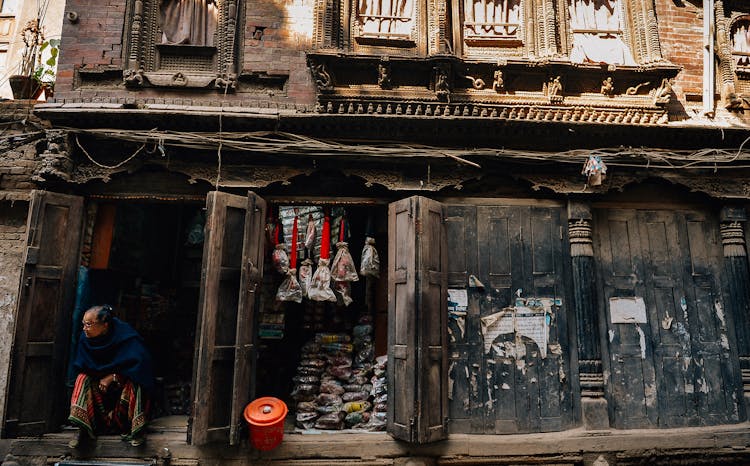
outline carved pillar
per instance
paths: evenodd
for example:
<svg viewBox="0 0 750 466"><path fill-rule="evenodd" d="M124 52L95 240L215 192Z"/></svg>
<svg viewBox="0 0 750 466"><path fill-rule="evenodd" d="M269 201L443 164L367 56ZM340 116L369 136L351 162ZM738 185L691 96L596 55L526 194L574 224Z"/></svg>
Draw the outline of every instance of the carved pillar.
<svg viewBox="0 0 750 466"><path fill-rule="evenodd" d="M720 218L721 223L720 228L727 279L735 325L735 329L746 405L750 407L750 271L748 264L744 230L744 225L747 220L745 208L729 207L723 207Z"/></svg>
<svg viewBox="0 0 750 466"><path fill-rule="evenodd" d="M730 105L731 95L735 93L734 84L734 78L732 68L732 48L729 31L729 27L730 19L726 17L724 9L724 4L723 0L715 0L716 44L716 50L718 57L718 67L720 83L719 91L723 102L725 106Z"/></svg>
<svg viewBox="0 0 750 466"><path fill-rule="evenodd" d="M597 294L592 235L592 218L590 205L571 201L568 206L568 216L573 278L573 293L576 322L577 347L579 362L579 373L581 389L582 415L584 426L588 429L607 429L609 425L607 402L604 396L604 381L601 354L599 317L597 307Z"/></svg>
<svg viewBox="0 0 750 466"><path fill-rule="evenodd" d="M138 70L141 66L140 54L141 44L141 32L143 16L143 4L142 0L135 0L133 7L132 25L130 31L130 50L127 67L131 70Z"/></svg>

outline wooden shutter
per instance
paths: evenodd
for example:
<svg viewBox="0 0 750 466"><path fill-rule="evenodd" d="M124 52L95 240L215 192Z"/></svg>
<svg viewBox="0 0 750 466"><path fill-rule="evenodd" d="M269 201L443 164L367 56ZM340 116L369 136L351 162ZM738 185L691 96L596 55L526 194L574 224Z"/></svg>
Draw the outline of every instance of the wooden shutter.
<svg viewBox="0 0 750 466"><path fill-rule="evenodd" d="M389 303L389 331L388 390L391 395L388 405L388 432L395 438L416 443L426 443L444 439L447 434L447 416L448 410L447 383L447 251L443 207L440 203L421 197L411 197L389 205Z"/></svg>
<svg viewBox="0 0 750 466"><path fill-rule="evenodd" d="M255 396L255 386L254 381L256 353L254 343L254 311L259 300L264 254L264 237L263 232L265 227L266 207L265 201L254 193L248 192L242 259L242 268L236 338L234 376L232 399L232 424L230 430L230 444L234 445L239 444L243 421L243 409Z"/></svg>
<svg viewBox="0 0 750 466"><path fill-rule="evenodd" d="M237 442L242 409L249 398L253 351L252 342L252 314L256 300L255 288L259 282L262 268L262 237L261 230L266 204L252 192L246 197L211 191L208 196L200 296L200 307L197 330L193 388L193 406L190 439L191 443L199 445L214 441L226 441Z"/></svg>
<svg viewBox="0 0 750 466"><path fill-rule="evenodd" d="M84 198L42 191L32 191L27 224L27 236L23 275L18 297L18 307L8 408L5 423L5 436L36 435L56 430L62 422L67 404L64 399L63 374L69 343L71 314L75 295L76 266L78 261Z"/></svg>

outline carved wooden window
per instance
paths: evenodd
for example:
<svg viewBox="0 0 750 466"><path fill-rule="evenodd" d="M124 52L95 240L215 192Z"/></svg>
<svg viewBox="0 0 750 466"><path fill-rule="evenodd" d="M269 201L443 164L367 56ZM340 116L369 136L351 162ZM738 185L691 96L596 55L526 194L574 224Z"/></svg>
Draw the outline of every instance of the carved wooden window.
<svg viewBox="0 0 750 466"><path fill-rule="evenodd" d="M380 42L387 45L388 42L399 41L415 42L416 8L417 0L358 0L356 4L355 37L359 43L371 43L376 44Z"/></svg>
<svg viewBox="0 0 750 466"><path fill-rule="evenodd" d="M629 46L624 42L624 12L622 0L568 0L569 19L572 36L572 46L570 54L570 60L575 63L603 63L634 66L636 64Z"/></svg>
<svg viewBox="0 0 750 466"><path fill-rule="evenodd" d="M733 62L738 69L742 68L750 71L750 17L745 17L733 23L730 31L731 37Z"/></svg>
<svg viewBox="0 0 750 466"><path fill-rule="evenodd" d="M213 87L223 90L234 87L237 69L235 59L238 0L129 0L129 18L127 67L124 71L125 83L131 86L151 86L200 88Z"/></svg>
<svg viewBox="0 0 750 466"><path fill-rule="evenodd" d="M521 0L464 0L464 16L463 29L464 39L467 44L478 45L496 45L511 44L516 45L520 43L520 27L523 22L521 4Z"/></svg>

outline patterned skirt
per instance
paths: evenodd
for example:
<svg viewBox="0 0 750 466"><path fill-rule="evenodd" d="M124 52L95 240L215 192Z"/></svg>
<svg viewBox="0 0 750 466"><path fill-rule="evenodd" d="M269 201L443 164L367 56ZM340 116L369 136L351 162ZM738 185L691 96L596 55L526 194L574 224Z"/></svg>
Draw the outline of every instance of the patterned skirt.
<svg viewBox="0 0 750 466"><path fill-rule="evenodd" d="M108 434L118 433L129 439L138 435L147 426L147 414L150 404L141 387L128 380L119 386L111 386L105 393L98 388L98 379L84 374L79 374L76 379L71 401L69 421L87 432L93 439L97 433Z"/></svg>

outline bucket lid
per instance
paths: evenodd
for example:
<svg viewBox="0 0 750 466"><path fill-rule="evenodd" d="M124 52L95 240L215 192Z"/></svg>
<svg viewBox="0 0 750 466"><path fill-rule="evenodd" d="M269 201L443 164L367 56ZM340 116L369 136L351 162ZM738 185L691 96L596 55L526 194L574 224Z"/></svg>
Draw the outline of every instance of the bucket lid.
<svg viewBox="0 0 750 466"><path fill-rule="evenodd" d="M246 421L254 425L267 425L275 423L287 415L288 409L284 402L274 397L261 397L251 402L245 407L244 414Z"/></svg>

